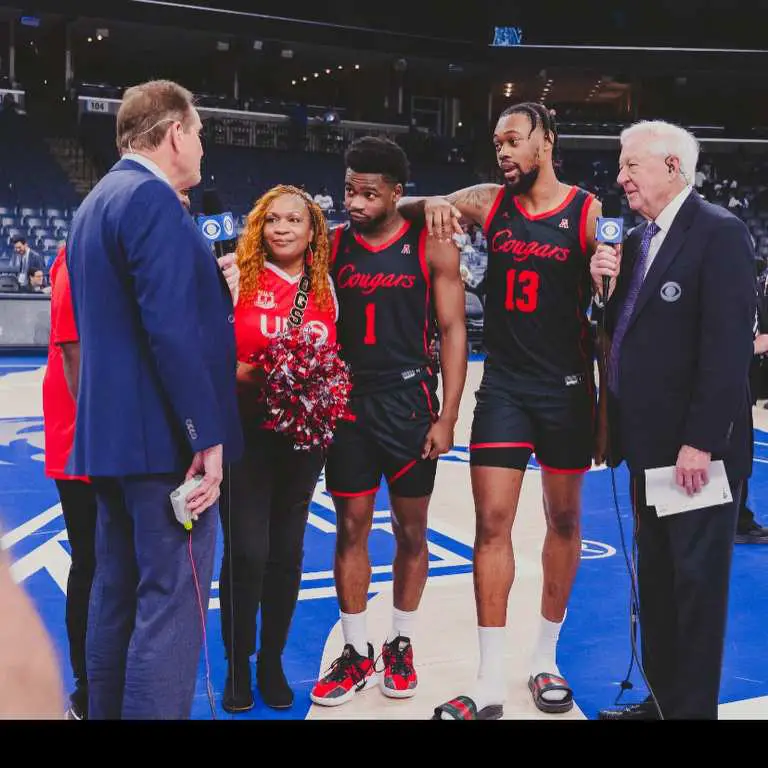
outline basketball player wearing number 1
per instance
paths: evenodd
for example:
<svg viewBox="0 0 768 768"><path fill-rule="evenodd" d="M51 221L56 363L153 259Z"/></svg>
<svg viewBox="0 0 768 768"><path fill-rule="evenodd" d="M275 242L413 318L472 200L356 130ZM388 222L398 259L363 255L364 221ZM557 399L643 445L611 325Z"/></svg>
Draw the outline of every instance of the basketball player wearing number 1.
<svg viewBox="0 0 768 768"><path fill-rule="evenodd" d="M332 495L337 515L337 533L334 572L345 645L341 654L312 689L311 700L326 707L343 704L377 679L382 693L393 698L413 697L417 684L412 645L418 607L428 574L427 511L434 484L438 456L450 450L466 375L466 337L463 284L460 277L458 248L451 242L428 236L426 229L403 219L396 207L408 178L408 160L400 147L389 140L367 137L354 142L346 152L345 203L351 224L334 232L332 273L339 303L338 341L354 380L347 419L338 423L327 461L326 486ZM374 501L383 474L388 484L396 549L393 565L393 626L381 650L382 665L378 668L366 626L366 605L371 576L367 539L373 523ZM443 410L438 411L435 373L430 349L435 309L439 328L443 399Z"/></svg>
<svg viewBox="0 0 768 768"><path fill-rule="evenodd" d="M478 677L465 693L437 707L434 719L496 719L502 716L507 677L505 667L507 603L516 570L511 535L524 474L533 451L541 468L546 531L542 554L543 584L538 640L530 663L528 684L535 706L547 713L566 712L573 706L573 693L556 665L556 647L580 557L580 500L583 475L591 467L595 442L593 348L586 312L593 295L589 256L595 251L595 224L601 206L589 193L558 181L552 162L557 136L553 115L540 103L522 103L502 112L492 140L506 183L477 185L440 198L402 200L401 211L410 218L424 211L427 226L439 237L450 236L460 216L484 227L489 247L484 335L487 357L474 413L470 443L471 478L476 516L474 575L480 657Z"/></svg>

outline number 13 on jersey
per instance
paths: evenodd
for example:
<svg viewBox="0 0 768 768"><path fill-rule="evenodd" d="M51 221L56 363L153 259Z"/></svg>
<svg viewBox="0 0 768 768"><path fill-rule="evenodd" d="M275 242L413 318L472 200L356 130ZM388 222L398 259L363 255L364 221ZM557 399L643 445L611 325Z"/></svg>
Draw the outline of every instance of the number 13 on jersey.
<svg viewBox="0 0 768 768"><path fill-rule="evenodd" d="M538 295L540 276L536 271L511 269L507 271L506 281L505 308L510 311L532 312L536 310L538 303Z"/></svg>
<svg viewBox="0 0 768 768"><path fill-rule="evenodd" d="M365 328L364 345L376 345L375 319L376 309L375 304L372 302L366 305L365 310Z"/></svg>

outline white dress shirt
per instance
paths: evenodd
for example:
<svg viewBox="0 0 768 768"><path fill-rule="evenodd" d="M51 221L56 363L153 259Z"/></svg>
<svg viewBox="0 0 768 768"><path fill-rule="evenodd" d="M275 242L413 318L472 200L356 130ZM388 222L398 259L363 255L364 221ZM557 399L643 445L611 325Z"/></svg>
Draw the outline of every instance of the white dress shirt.
<svg viewBox="0 0 768 768"><path fill-rule="evenodd" d="M147 157L137 153L129 153L131 152L122 154L121 159L130 160L141 165L165 182L170 186L172 186L169 178L159 167L159 166Z"/></svg>
<svg viewBox="0 0 768 768"><path fill-rule="evenodd" d="M676 197L672 199L656 218L654 223L660 228L651 240L646 264L644 278L647 274L666 237L668 232L672 225L677 214L692 190L692 186L686 186Z"/></svg>

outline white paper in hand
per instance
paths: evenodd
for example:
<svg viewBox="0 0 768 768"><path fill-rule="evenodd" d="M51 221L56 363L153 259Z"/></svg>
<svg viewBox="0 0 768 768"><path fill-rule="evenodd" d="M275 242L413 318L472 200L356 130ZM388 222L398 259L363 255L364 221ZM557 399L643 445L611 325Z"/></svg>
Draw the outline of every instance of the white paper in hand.
<svg viewBox="0 0 768 768"><path fill-rule="evenodd" d="M723 461L719 460L709 463L709 482L698 492L691 496L675 482L675 466L669 466L645 470L646 484L646 502L648 506L655 506L658 518L701 508L723 505L732 502L732 496Z"/></svg>

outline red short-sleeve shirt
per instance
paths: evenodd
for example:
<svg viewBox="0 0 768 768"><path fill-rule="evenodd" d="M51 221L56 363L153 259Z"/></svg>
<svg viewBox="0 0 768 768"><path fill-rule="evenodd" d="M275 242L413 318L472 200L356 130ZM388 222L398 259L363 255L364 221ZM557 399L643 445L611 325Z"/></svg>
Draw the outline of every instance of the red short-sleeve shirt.
<svg viewBox="0 0 768 768"><path fill-rule="evenodd" d="M54 479L70 479L87 480L87 478L68 475L65 470L73 442L76 410L76 405L67 387L60 344L79 341L74 315L64 248L59 251L50 271L51 293L51 325L47 367L43 382L43 404L45 447L45 465L46 475Z"/></svg>
<svg viewBox="0 0 768 768"><path fill-rule="evenodd" d="M239 301L235 311L235 329L238 361L247 363L251 362L251 356L261 353L270 341L286 329L289 313L292 307L301 275L291 276L267 261L262 277L261 286L255 297ZM336 322L338 318L338 305L332 283L333 306L328 309L320 309L315 302L311 293L304 313L303 324L311 327L322 341L331 344L336 343Z"/></svg>

